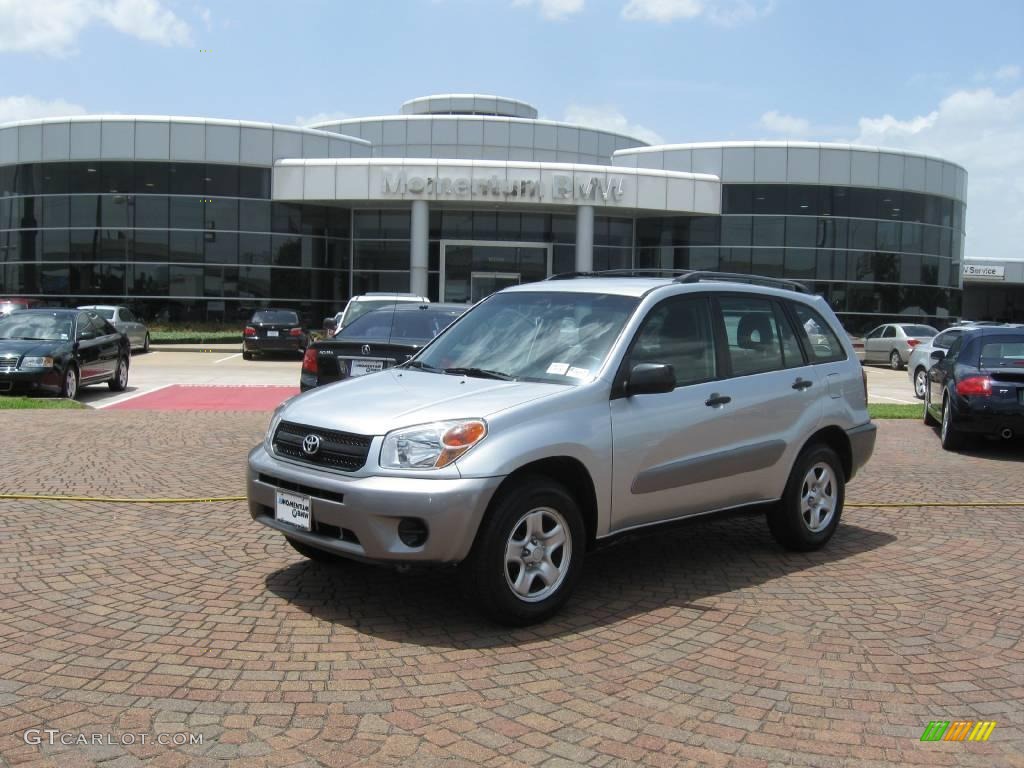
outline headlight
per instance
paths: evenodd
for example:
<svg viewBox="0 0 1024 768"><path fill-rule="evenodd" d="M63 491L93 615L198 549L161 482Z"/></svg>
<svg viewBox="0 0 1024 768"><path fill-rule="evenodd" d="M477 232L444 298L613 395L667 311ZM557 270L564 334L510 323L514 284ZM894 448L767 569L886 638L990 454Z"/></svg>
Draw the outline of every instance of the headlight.
<svg viewBox="0 0 1024 768"><path fill-rule="evenodd" d="M54 364L53 358L49 356L39 356L35 357L24 357L20 363L19 368L24 368L47 369L52 368Z"/></svg>
<svg viewBox="0 0 1024 768"><path fill-rule="evenodd" d="M449 465L468 451L488 434L486 422L481 419L463 420L443 421L396 430L386 435L381 449L380 464L383 468L400 469L438 469Z"/></svg>
<svg viewBox="0 0 1024 768"><path fill-rule="evenodd" d="M278 406L273 412L269 427L264 439L264 446L268 453L273 453L272 443L274 434L283 418L283 413L291 398L290 398Z"/></svg>

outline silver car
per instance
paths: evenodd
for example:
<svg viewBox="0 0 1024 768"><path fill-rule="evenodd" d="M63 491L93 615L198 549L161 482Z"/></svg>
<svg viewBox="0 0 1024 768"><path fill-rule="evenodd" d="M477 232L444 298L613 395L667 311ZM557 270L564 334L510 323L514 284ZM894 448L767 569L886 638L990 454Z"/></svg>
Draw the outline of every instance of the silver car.
<svg viewBox="0 0 1024 768"><path fill-rule="evenodd" d="M144 353L149 351L150 343L150 335L147 327L128 307L117 305L89 305L79 307L79 309L91 311L108 321L119 331L127 335L133 352L140 351Z"/></svg>
<svg viewBox="0 0 1024 768"><path fill-rule="evenodd" d="M252 518L282 533L297 552L317 560L351 559L390 564L456 564L470 596L492 618L515 626L543 620L560 608L580 576L585 553L623 533L719 511L766 504L768 527L782 546L813 551L831 539L841 516L846 483L871 456L876 430L868 418L865 375L840 324L823 299L798 292L789 283L758 278L758 286L693 272L675 279L610 276L555 279L508 288L479 302L404 365L309 391L286 402L274 414L264 441L248 455L247 491ZM812 319L819 330L813 344L804 327Z"/></svg>
<svg viewBox="0 0 1024 768"><path fill-rule="evenodd" d="M902 370L907 364L911 354L916 346L929 340L939 332L929 325L904 323L891 323L878 326L864 337L864 354L863 359L865 363L887 363L894 370Z"/></svg>

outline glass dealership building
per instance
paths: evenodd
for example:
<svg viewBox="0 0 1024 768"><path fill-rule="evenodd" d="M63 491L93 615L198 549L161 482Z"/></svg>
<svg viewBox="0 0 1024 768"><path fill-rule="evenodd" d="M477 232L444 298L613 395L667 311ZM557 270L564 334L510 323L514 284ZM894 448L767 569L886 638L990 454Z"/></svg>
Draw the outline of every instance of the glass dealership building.
<svg viewBox="0 0 1024 768"><path fill-rule="evenodd" d="M399 115L333 121L308 128L201 118L137 116L79 116L0 124L0 295L34 296L55 304L127 303L150 319L235 321L256 306L289 306L302 310L313 323L341 308L350 295L378 290L420 292L435 300L470 302L508 284L538 280L557 272L618 268L712 269L800 279L827 298L851 332L858 332L890 318L944 324L959 315L967 174L962 167L938 158L868 147L798 142L731 142L650 146L627 135L539 119L535 108L514 99L459 94L417 98L404 104Z"/></svg>

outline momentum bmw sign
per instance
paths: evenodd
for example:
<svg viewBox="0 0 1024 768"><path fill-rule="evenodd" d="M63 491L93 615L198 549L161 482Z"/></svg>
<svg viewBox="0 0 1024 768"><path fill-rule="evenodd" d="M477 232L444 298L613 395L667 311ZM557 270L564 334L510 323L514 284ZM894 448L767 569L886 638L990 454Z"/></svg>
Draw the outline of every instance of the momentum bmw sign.
<svg viewBox="0 0 1024 768"><path fill-rule="evenodd" d="M508 179L493 175L483 178L407 175L404 171L397 173L383 173L381 194L386 195L423 195L431 198L436 195L460 197L482 197L531 199L539 201L547 199L564 201L573 200L612 203L622 200L625 193L624 178L619 176L596 175L574 181L573 175L553 174L549 190L544 187L539 178L527 179Z"/></svg>

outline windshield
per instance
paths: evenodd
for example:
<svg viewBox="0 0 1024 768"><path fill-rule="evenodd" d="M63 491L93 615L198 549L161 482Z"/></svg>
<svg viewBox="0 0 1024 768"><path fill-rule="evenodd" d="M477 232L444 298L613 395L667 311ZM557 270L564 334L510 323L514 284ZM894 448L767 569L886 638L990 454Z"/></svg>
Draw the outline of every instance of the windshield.
<svg viewBox="0 0 1024 768"><path fill-rule="evenodd" d="M71 339L72 322L70 317L62 315L16 313L0 319L0 339L67 340Z"/></svg>
<svg viewBox="0 0 1024 768"><path fill-rule="evenodd" d="M342 319L343 325L347 326L370 311L385 308L393 308L396 303L393 299L387 299L383 300L378 300L351 302L347 308Z"/></svg>
<svg viewBox="0 0 1024 768"><path fill-rule="evenodd" d="M635 297L601 294L514 291L495 295L481 303L438 339L411 363L413 367L470 375L567 384L574 384L592 377L602 365L609 350L639 301Z"/></svg>
<svg viewBox="0 0 1024 768"><path fill-rule="evenodd" d="M982 346L979 365L980 368L988 369L997 368L1024 367L1024 336L1005 336L998 340L985 341Z"/></svg>
<svg viewBox="0 0 1024 768"><path fill-rule="evenodd" d="M255 311L251 321L253 323L281 324L298 325L298 317L296 313L292 311L273 310Z"/></svg>
<svg viewBox="0 0 1024 768"><path fill-rule="evenodd" d="M939 332L935 328L925 325L901 325L906 335L910 337L930 337L934 336Z"/></svg>
<svg viewBox="0 0 1024 768"><path fill-rule="evenodd" d="M438 310L425 307L414 310L397 310L393 308L377 310L364 314L355 321L344 328L337 338L370 338L420 342L430 340L461 314L459 310Z"/></svg>

